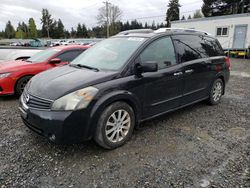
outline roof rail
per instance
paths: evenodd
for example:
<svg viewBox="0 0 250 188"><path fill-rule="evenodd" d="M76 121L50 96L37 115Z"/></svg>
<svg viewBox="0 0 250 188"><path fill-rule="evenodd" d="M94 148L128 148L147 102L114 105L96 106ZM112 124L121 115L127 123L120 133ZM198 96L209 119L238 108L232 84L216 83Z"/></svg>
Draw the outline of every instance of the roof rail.
<svg viewBox="0 0 250 188"><path fill-rule="evenodd" d="M145 33L145 34L149 33L153 33L153 30L151 29L135 29L131 30L128 30L120 32L119 35L124 34L122 35L127 35L133 33Z"/></svg>
<svg viewBox="0 0 250 188"><path fill-rule="evenodd" d="M158 33L169 32L186 32L199 33L207 35L212 35L209 33L204 31L192 29L180 28L161 28L159 29L154 31L154 33Z"/></svg>

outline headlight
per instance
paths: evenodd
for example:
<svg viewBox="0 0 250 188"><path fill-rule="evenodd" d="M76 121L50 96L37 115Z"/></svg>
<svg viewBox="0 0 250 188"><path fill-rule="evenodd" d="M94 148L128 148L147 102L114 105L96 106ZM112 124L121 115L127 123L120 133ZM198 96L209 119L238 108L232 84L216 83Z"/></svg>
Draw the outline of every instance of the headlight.
<svg viewBox="0 0 250 188"><path fill-rule="evenodd" d="M0 79L3 78L7 77L12 73L0 73Z"/></svg>
<svg viewBox="0 0 250 188"><path fill-rule="evenodd" d="M52 110L76 110L86 108L90 102L91 102L98 91L98 89L93 87L88 87L71 93L60 98L55 101L52 106Z"/></svg>

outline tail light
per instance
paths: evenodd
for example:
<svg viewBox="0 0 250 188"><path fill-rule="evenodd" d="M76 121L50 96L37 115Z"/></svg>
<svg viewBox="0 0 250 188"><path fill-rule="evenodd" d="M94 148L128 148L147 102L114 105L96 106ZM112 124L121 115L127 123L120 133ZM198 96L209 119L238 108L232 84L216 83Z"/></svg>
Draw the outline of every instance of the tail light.
<svg viewBox="0 0 250 188"><path fill-rule="evenodd" d="M229 57L225 57L226 65L229 70L231 69L230 57L229 59Z"/></svg>

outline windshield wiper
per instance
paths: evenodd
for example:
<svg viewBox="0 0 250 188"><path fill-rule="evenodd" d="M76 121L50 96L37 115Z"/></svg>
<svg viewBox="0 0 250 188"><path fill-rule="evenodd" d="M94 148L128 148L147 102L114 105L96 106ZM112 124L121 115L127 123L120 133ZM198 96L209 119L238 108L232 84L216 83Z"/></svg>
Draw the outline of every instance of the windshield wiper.
<svg viewBox="0 0 250 188"><path fill-rule="evenodd" d="M98 72L100 70L97 68L85 65L79 64L70 64L70 66L81 68L84 68L96 71Z"/></svg>
<svg viewBox="0 0 250 188"><path fill-rule="evenodd" d="M32 63L32 61L25 59L27 60L23 60L30 63Z"/></svg>

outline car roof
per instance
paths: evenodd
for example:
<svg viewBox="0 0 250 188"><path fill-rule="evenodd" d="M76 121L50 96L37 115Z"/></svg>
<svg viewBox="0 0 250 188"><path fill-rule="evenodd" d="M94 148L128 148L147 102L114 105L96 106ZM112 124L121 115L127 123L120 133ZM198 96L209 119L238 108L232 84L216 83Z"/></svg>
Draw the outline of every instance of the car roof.
<svg viewBox="0 0 250 188"><path fill-rule="evenodd" d="M147 29L139 29L124 31L119 33L114 37L137 37L150 38L161 35L175 35L179 34L192 35L200 35L207 36L213 38L214 38L212 35L204 31L191 29L177 28L161 28L157 30Z"/></svg>
<svg viewBox="0 0 250 188"><path fill-rule="evenodd" d="M53 49L62 50L79 49L88 49L89 47L89 46L75 45L71 45L63 46L64 45L60 46L52 47Z"/></svg>

